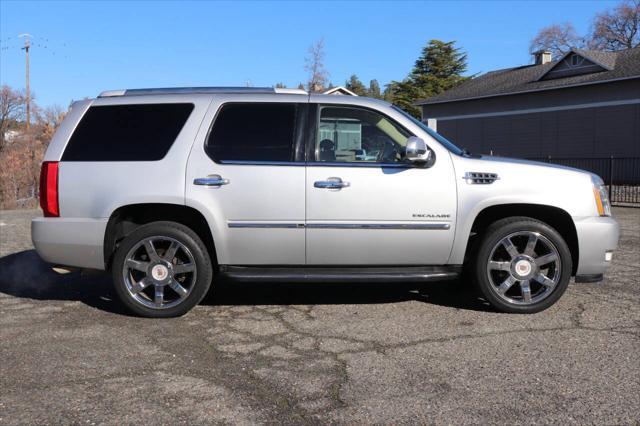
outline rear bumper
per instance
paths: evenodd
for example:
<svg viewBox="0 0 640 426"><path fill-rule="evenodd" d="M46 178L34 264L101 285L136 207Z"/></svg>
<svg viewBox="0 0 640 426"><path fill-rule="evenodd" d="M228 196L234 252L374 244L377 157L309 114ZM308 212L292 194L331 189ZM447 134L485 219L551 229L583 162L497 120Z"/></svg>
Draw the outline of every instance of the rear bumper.
<svg viewBox="0 0 640 426"><path fill-rule="evenodd" d="M581 278L583 277L595 277L604 274L612 262L606 259L606 253L614 251L617 247L619 236L619 225L612 217L590 217L575 221L579 248L579 261L576 276ZM596 279L592 278L591 282Z"/></svg>
<svg viewBox="0 0 640 426"><path fill-rule="evenodd" d="M41 218L32 219L31 227L32 241L38 253L43 260L58 265L105 270L103 249L105 232L108 219L62 218Z"/></svg>

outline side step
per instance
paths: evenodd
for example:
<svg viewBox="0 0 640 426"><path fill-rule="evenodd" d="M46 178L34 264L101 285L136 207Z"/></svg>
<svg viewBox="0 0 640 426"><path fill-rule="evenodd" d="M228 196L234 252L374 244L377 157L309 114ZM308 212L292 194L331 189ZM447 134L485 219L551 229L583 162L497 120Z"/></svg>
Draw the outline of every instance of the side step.
<svg viewBox="0 0 640 426"><path fill-rule="evenodd" d="M427 266L385 267L316 267L294 266L244 266L223 265L219 267L219 276L237 282L360 282L421 282L454 280L459 277L462 269L460 265Z"/></svg>

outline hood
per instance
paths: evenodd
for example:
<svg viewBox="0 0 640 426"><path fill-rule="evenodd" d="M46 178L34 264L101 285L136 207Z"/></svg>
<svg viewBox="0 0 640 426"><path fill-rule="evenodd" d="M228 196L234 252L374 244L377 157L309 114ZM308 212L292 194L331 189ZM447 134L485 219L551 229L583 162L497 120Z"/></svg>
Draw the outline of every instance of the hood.
<svg viewBox="0 0 640 426"><path fill-rule="evenodd" d="M482 155L480 159L481 160L489 162L493 162L503 164L518 165L540 167L560 171L564 171L576 173L586 174L598 180L602 179L596 174L589 171L572 167L556 164L539 161L521 159L505 157L499 157Z"/></svg>

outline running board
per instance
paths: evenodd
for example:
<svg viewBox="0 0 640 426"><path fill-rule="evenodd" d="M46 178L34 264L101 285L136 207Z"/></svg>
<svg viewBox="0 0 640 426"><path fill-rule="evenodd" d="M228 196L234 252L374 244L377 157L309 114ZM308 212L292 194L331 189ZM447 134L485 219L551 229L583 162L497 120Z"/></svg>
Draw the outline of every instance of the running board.
<svg viewBox="0 0 640 426"><path fill-rule="evenodd" d="M345 267L337 266L327 267L283 266L243 266L221 265L218 272L221 277L238 282L351 282L422 282L454 280L459 277L462 269L461 265L426 266L386 267L359 267L355 266Z"/></svg>

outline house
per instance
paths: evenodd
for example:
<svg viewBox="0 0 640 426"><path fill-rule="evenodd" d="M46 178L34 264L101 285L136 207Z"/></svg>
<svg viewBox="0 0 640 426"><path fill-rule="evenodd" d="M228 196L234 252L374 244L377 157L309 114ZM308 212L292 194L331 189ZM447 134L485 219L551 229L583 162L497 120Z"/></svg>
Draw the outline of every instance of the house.
<svg viewBox="0 0 640 426"><path fill-rule="evenodd" d="M357 94L346 88L342 86L338 86L329 89L323 92L323 94L332 95L341 95L354 96L358 96Z"/></svg>
<svg viewBox="0 0 640 426"><path fill-rule="evenodd" d="M20 131L16 130L8 130L4 132L4 139L7 143L11 143L15 141L23 135L24 134Z"/></svg>
<svg viewBox="0 0 640 426"><path fill-rule="evenodd" d="M573 49L556 61L551 61L551 53L542 51L535 54L535 64L493 71L469 80L457 87L436 96L417 102L421 106L423 120L448 139L472 152L524 158L561 157L569 158L622 157L640 157L640 47L619 52L608 52Z"/></svg>

